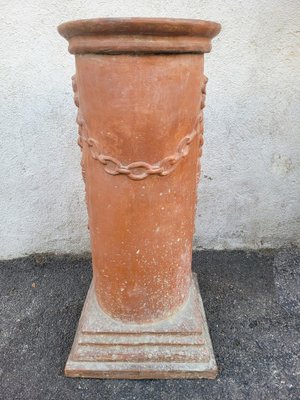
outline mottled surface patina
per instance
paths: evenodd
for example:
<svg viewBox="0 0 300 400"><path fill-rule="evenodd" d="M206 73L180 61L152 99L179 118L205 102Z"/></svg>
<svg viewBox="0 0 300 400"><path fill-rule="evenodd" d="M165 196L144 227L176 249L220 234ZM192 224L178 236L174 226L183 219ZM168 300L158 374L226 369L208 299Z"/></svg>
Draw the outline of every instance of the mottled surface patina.
<svg viewBox="0 0 300 400"><path fill-rule="evenodd" d="M215 22L189 19L147 18L106 18L71 21L61 24L58 28L59 33L68 40L69 51L75 55L76 75L73 79L74 99L78 108L79 142L81 147L92 254L95 295L102 310L113 318L130 323L153 323L171 317L188 299L192 280L191 264L197 190L197 178L199 174L203 127L202 119L207 79L204 74L204 53L211 51L211 40L221 31L221 25Z"/></svg>
<svg viewBox="0 0 300 400"><path fill-rule="evenodd" d="M211 51L211 40L221 31L221 24L209 21L181 19L122 18L118 19L105 18L66 22L58 27L59 33L68 40L69 52L75 55L76 72L72 80L75 104L78 108L77 120L82 159L81 164L85 186L93 269L93 283L85 304L72 349L65 371L68 376L111 378L215 378L217 370L198 287L192 277L191 266L200 163L203 141L203 111L205 100L207 78L204 74L204 53ZM191 313L188 328L193 332L192 321L201 318L198 331L193 333L204 342L187 345L183 342L171 345L161 340L161 330L167 325L166 337L178 325L177 314L195 298L199 301ZM124 333L123 324L132 324L132 343L118 341L120 333ZM148 343L144 328L144 324L157 324L154 343ZM105 315L119 322L113 333L107 336ZM81 343L86 335L94 338L103 337L101 343ZM182 325L175 334L183 336L187 334ZM84 332L82 320L90 322Z"/></svg>

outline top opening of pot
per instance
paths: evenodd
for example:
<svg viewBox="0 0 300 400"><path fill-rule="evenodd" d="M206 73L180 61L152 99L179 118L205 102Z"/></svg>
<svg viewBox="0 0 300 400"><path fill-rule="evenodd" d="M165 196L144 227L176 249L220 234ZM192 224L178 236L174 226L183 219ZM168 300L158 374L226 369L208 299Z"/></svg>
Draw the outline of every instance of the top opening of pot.
<svg viewBox="0 0 300 400"><path fill-rule="evenodd" d="M199 20L179 19L122 18L118 19L104 18L106 19L88 19L72 21L61 24L58 28L59 33L69 41L69 51L73 54L96 53L130 53L134 52L159 53L202 53L209 52L211 48L211 39L217 35L221 29L221 25L215 22Z"/></svg>

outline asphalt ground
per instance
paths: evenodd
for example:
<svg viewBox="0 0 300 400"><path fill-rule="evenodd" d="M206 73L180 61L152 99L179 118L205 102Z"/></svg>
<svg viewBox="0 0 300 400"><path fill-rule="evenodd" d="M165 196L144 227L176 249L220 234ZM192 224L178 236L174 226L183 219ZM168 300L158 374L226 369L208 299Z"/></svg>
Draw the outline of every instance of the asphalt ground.
<svg viewBox="0 0 300 400"><path fill-rule="evenodd" d="M255 251L196 251L193 256L193 269L197 274L206 312L216 358L220 372L217 380L115 380L73 379L64 377L63 369L72 344L77 324L91 279L91 263L89 255L76 256L34 255L24 258L0 262L0 400L29 400L42 399L75 400L79 399L182 400L246 399L261 400L300 399L299 330L300 250L292 247L287 249Z"/></svg>

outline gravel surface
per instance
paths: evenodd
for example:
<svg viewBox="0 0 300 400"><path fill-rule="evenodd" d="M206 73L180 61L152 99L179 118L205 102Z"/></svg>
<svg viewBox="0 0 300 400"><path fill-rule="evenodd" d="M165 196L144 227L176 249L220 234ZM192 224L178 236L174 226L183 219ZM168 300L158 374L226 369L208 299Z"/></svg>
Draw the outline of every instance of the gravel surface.
<svg viewBox="0 0 300 400"><path fill-rule="evenodd" d="M261 400L300 399L299 330L299 317L300 305L299 298L300 276L299 270L300 250L295 248L280 250L248 251L203 251L194 253L193 268L197 273L201 292L205 307L216 357L220 372L217 380L169 380L165 381L145 380L141 381L74 379L64 377L63 368L72 344L77 324L91 278L91 264L89 255L73 256L35 255L25 258L0 262L0 400L71 399L126 399L159 400L246 399Z"/></svg>

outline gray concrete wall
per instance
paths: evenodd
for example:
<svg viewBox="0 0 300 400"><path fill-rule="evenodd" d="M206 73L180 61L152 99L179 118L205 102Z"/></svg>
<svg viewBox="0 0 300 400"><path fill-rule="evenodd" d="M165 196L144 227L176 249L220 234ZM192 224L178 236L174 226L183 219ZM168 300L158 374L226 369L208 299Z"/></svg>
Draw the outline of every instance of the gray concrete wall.
<svg viewBox="0 0 300 400"><path fill-rule="evenodd" d="M215 20L222 23L223 31L214 42L212 53L206 56L206 73L209 78L206 114L206 127L202 179L199 191L199 203L196 221L195 246L205 248L244 248L277 247L299 241L300 100L299 87L299 31L300 7L296 0L159 1L155 0L65 1L55 0L7 1L1 0L0 31L0 91L1 132L0 153L1 162L0 175L0 258L11 258L35 252L81 252L89 249L86 215L80 169L80 151L76 144L75 108L73 104L70 78L74 71L74 59L67 52L67 43L56 33L56 26L63 21L80 18L134 16L195 18Z"/></svg>

